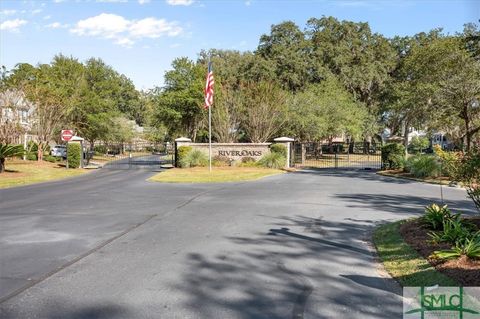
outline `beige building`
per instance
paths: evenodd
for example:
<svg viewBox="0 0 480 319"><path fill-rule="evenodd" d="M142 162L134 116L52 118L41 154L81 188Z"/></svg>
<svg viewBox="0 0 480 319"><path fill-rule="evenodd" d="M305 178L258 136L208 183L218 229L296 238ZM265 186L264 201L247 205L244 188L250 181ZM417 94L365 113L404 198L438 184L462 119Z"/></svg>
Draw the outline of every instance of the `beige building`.
<svg viewBox="0 0 480 319"><path fill-rule="evenodd" d="M24 93L22 91L9 89L2 92L0 92L0 143L25 144L31 140L36 140L36 136L32 134L33 120L34 104L27 100Z"/></svg>

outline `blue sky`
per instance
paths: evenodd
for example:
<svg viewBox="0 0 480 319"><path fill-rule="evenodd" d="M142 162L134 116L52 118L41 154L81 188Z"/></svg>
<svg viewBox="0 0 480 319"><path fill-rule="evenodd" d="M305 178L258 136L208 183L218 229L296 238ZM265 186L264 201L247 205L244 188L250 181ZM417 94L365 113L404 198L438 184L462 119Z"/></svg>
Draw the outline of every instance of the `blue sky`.
<svg viewBox="0 0 480 319"><path fill-rule="evenodd" d="M396 35L409 35L439 27L450 33L461 31L466 22L478 22L480 15L480 0L449 1L373 0L340 0L336 1L322 0L283 0L277 1L243 0L82 0L22 1L0 0L0 63L10 69L19 62L38 63L48 63L55 54L62 53L84 60L90 57L99 57L132 80L138 89L146 89L162 85L164 72L168 70L173 59L182 55L195 59L201 49L217 48L221 49L254 50L261 34L269 32L271 25L287 20L292 20L303 29L307 20L311 17L331 16L347 20L368 22L374 32L381 33L388 37Z"/></svg>

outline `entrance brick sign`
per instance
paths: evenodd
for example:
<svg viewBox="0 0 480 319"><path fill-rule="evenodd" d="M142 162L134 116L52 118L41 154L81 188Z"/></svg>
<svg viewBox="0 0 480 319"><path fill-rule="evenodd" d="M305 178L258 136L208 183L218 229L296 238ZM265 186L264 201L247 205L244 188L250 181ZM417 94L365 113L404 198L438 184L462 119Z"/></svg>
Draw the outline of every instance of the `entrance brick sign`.
<svg viewBox="0 0 480 319"><path fill-rule="evenodd" d="M250 157L258 160L264 155L270 152L269 147L272 143L212 143L212 157L219 156L226 157L235 161L240 160L245 157ZM177 146L190 146L203 152L208 156L209 150L209 143L197 143L177 141Z"/></svg>

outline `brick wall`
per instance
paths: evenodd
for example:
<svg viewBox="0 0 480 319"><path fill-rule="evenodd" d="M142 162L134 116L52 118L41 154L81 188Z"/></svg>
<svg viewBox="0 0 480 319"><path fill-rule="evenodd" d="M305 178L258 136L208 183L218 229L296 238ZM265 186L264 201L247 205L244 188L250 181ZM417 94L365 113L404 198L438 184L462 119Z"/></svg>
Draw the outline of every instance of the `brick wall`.
<svg viewBox="0 0 480 319"><path fill-rule="evenodd" d="M212 157L219 156L226 157L235 161L240 160L244 157L251 157L258 160L264 155L270 152L269 147L272 143L212 143ZM194 149L197 149L203 152L208 156L209 152L209 143L177 142L177 147L184 146L190 146Z"/></svg>

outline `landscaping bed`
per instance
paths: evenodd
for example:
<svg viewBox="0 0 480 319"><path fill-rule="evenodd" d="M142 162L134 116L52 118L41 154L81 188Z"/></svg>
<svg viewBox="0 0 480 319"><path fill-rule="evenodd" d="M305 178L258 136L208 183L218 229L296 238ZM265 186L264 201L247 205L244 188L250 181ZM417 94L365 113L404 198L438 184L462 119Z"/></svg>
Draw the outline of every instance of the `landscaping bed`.
<svg viewBox="0 0 480 319"><path fill-rule="evenodd" d="M400 221L381 225L377 227L373 235L373 239L377 252L379 258L387 272L403 287L407 286L411 287L420 286L432 286L436 285L445 286L456 286L457 282L438 271L433 266L405 241L400 233L400 227L408 221Z"/></svg>
<svg viewBox="0 0 480 319"><path fill-rule="evenodd" d="M405 242L417 252L421 256L427 260L435 269L453 279L464 286L480 286L480 260L467 259L465 255L455 259L447 260L443 260L431 257L434 251L444 250L449 249L452 245L448 243L436 243L432 242L428 234L429 230L425 225L421 219L415 219L404 222L398 229ZM465 218L470 222L480 229L480 216L473 218Z"/></svg>

